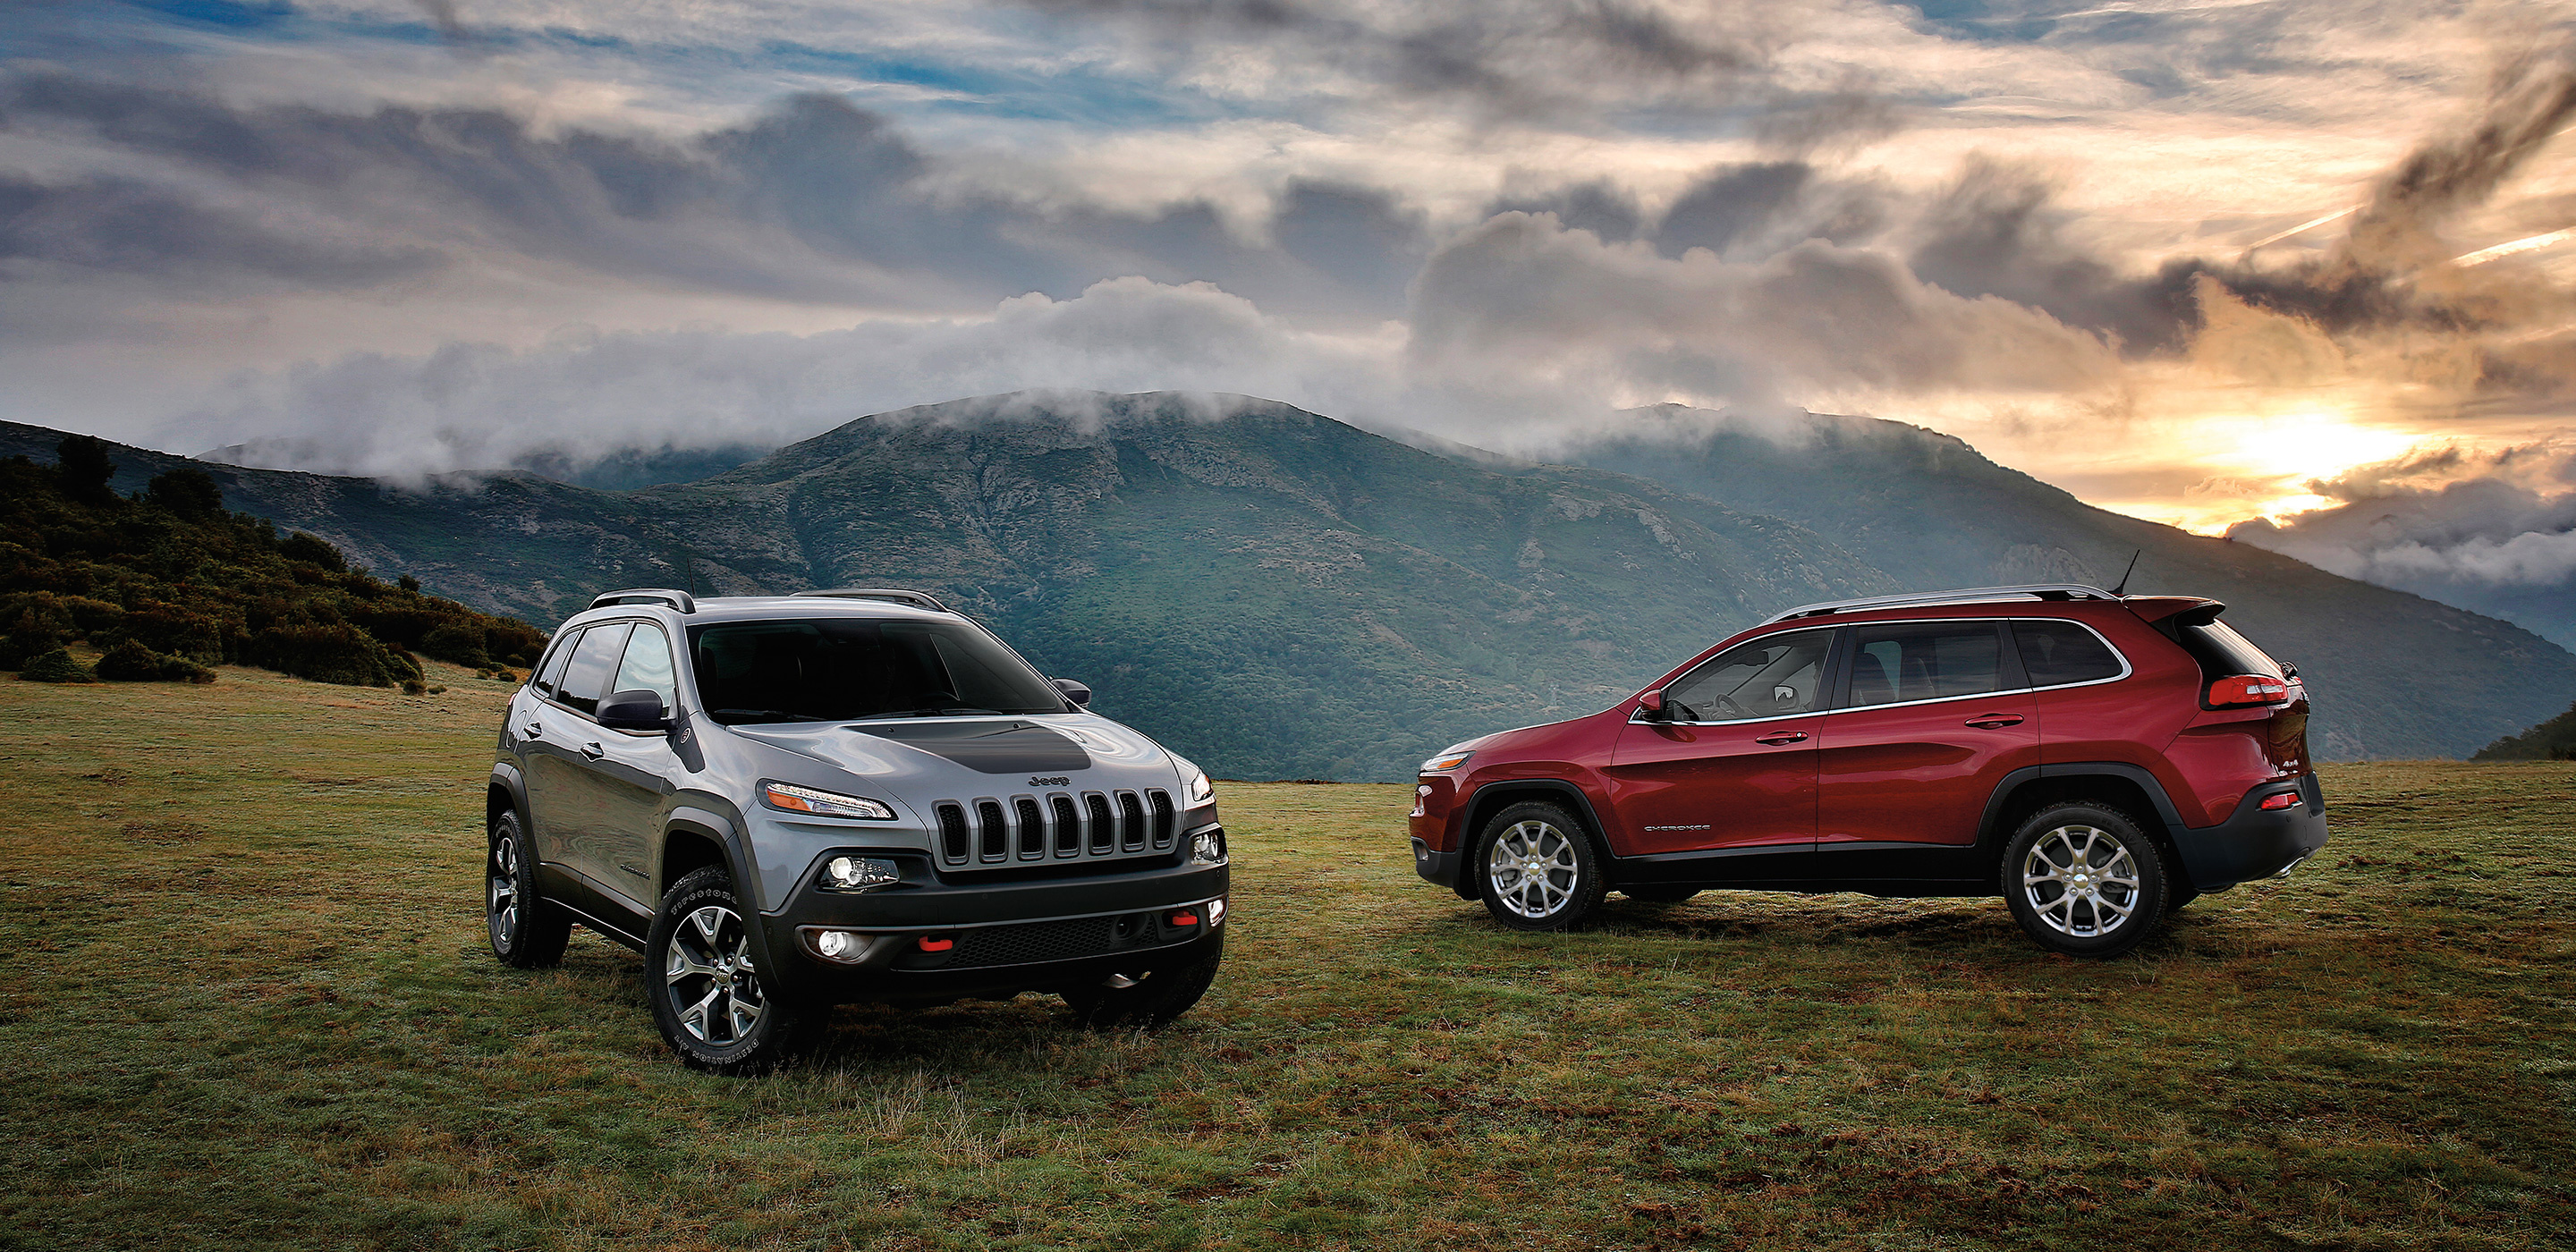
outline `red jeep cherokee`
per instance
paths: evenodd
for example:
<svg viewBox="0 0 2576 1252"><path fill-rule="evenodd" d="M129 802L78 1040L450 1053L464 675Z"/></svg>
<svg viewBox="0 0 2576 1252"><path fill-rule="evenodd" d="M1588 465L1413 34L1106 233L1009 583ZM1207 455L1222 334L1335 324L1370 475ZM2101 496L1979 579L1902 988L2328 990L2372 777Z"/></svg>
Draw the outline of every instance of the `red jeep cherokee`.
<svg viewBox="0 0 2576 1252"><path fill-rule="evenodd" d="M2284 874L2327 842L2322 795L2304 743L2309 704L2295 667L2280 664L2218 620L2223 603L2191 597L2125 597L2082 585L1977 589L1811 605L1788 611L1701 654L1637 696L1595 715L1492 734L1454 746L1423 764L1410 825L1418 873L1486 906L1507 927L1545 931L1576 925L1614 888L1637 901L1679 902L1708 887L1902 896L2004 896L2021 926L2044 947L2074 955L2115 955L2137 944L2171 907L2253 878Z"/></svg>

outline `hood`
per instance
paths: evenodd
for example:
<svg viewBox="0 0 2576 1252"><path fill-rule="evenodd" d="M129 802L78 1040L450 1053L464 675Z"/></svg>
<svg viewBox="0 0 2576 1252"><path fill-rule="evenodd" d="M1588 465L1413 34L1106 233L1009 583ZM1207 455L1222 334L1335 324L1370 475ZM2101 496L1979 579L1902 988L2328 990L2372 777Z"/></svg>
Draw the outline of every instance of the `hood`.
<svg viewBox="0 0 2576 1252"><path fill-rule="evenodd" d="M907 719L731 728L736 735L814 759L880 785L917 783L930 789L913 797L1010 793L1041 785L1079 790L1147 786L1172 787L1177 780L1175 759L1151 740L1107 718L1085 713ZM1065 779L1040 785L1036 779Z"/></svg>

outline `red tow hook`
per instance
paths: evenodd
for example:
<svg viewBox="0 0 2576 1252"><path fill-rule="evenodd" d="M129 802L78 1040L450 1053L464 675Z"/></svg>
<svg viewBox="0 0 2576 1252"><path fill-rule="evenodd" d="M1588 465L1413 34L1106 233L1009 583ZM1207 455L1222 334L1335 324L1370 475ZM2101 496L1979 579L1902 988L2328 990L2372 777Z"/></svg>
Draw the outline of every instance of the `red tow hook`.
<svg viewBox="0 0 2576 1252"><path fill-rule="evenodd" d="M1199 925L1200 919L1196 912L1184 910L1170 914L1167 920L1170 925L1176 927L1189 927Z"/></svg>
<svg viewBox="0 0 2576 1252"><path fill-rule="evenodd" d="M924 952L945 952L951 950L954 946L954 939L944 938L935 938L924 936L918 942L919 949Z"/></svg>

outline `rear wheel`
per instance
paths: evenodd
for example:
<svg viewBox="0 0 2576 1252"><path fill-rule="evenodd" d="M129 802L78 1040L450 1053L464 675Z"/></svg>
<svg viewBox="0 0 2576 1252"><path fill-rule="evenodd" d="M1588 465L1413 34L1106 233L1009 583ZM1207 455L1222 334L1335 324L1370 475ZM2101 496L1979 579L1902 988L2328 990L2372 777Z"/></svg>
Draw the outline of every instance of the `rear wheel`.
<svg viewBox="0 0 2576 1252"><path fill-rule="evenodd" d="M1566 810L1549 802L1523 802L1506 807L1488 822L1466 869L1475 876L1480 898L1496 921L1509 928L1533 931L1565 930L1579 924L1597 908L1607 889L1599 857L1585 831Z"/></svg>
<svg viewBox="0 0 2576 1252"><path fill-rule="evenodd" d="M726 869L709 865L682 877L663 898L647 937L646 953L648 994L657 1028L689 1067L730 1075L764 1074L793 1058L810 1039L812 1019L772 995L756 965L749 935L750 910L738 899Z"/></svg>
<svg viewBox="0 0 2576 1252"><path fill-rule="evenodd" d="M568 913L538 893L537 856L520 828L516 813L506 812L492 822L487 841L487 937L495 957L514 968L539 968L559 963L567 944L572 923Z"/></svg>
<svg viewBox="0 0 2576 1252"><path fill-rule="evenodd" d="M2044 948L2071 955L2100 957L2121 955L2138 945L2167 912L2168 889L2162 856L2154 842L2124 812L2095 802L2053 804L2024 822L2008 845L2002 870L2008 905L2026 932Z"/></svg>

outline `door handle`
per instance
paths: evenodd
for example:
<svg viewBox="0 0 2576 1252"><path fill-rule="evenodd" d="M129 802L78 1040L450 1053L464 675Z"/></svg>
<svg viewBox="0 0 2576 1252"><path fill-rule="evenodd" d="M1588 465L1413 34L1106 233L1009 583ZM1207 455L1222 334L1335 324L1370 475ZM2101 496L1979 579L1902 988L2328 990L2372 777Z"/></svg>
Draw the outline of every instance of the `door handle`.
<svg viewBox="0 0 2576 1252"><path fill-rule="evenodd" d="M589 759L596 760L604 758L605 753L600 743L593 742L584 744L581 750L583 755Z"/></svg>
<svg viewBox="0 0 2576 1252"><path fill-rule="evenodd" d="M1964 724L1972 728L1985 729L2000 729L2020 724L2026 719L2020 714L1984 714L1966 720Z"/></svg>
<svg viewBox="0 0 2576 1252"><path fill-rule="evenodd" d="M1772 746L1778 746L1805 741L1810 736L1804 731L1779 731L1756 737L1755 742Z"/></svg>
<svg viewBox="0 0 2576 1252"><path fill-rule="evenodd" d="M533 739L542 738L542 724L531 722L522 731L523 737Z"/></svg>

